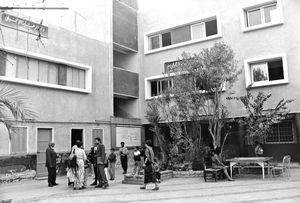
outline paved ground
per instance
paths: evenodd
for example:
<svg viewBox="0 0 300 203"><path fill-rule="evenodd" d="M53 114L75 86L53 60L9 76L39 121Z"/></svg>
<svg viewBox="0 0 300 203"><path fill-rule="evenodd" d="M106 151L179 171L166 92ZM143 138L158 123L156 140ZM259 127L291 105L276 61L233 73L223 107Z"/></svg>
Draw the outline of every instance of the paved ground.
<svg viewBox="0 0 300 203"><path fill-rule="evenodd" d="M145 190L140 190L138 185L127 185L121 184L122 175L119 170L115 182L110 182L110 186L107 190L97 189L91 186L84 190L73 190L67 187L67 182L66 177L58 177L59 186L51 188L47 188L47 180L38 181L34 180L0 185L0 201L4 199L11 199L15 202L73 202L140 202L176 202L184 203L193 202L241 202L245 203L254 202L300 202L300 168L291 170L291 177L281 177L261 179L261 176L245 176L235 177L235 182L230 182L223 180L216 182L204 182L202 178L179 178L167 180L161 183L159 191L151 191L153 185L149 185L149 189ZM91 183L91 177L88 182Z"/></svg>

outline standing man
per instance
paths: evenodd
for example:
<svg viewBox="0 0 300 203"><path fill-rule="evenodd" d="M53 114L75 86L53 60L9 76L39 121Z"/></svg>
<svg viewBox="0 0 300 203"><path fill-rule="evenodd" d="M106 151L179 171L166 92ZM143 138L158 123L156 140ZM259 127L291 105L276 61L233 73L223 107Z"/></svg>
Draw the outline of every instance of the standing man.
<svg viewBox="0 0 300 203"><path fill-rule="evenodd" d="M110 180L114 180L115 178L115 170L116 154L114 153L115 149L113 147L111 150L111 153L108 158L109 163L108 170L110 176Z"/></svg>
<svg viewBox="0 0 300 203"><path fill-rule="evenodd" d="M96 153L97 171L98 179L99 183L100 184L95 187L97 188L101 188L105 189L109 186L108 183L105 171L105 165L107 164L107 160L105 152L105 147L101 142L101 140L98 136L95 140L97 147L95 154Z"/></svg>
<svg viewBox="0 0 300 203"><path fill-rule="evenodd" d="M97 171L97 165L96 158L97 160L95 152L97 148L97 145L95 144L96 145L95 147L91 147L91 150L89 154L88 153L88 158L93 167L94 174L95 178L94 176L94 182L90 185L97 185L97 176L98 178Z"/></svg>
<svg viewBox="0 0 300 203"><path fill-rule="evenodd" d="M125 143L123 142L121 142L121 148L119 149L120 155L121 164L123 169L123 174L126 174L127 173L128 163L127 164L128 160L128 154L129 154L128 150L125 146Z"/></svg>
<svg viewBox="0 0 300 203"><path fill-rule="evenodd" d="M55 143L50 141L49 146L46 150L46 162L45 166L47 167L48 173L48 187L52 187L58 185L56 182L56 158L58 157L55 151L54 150Z"/></svg>

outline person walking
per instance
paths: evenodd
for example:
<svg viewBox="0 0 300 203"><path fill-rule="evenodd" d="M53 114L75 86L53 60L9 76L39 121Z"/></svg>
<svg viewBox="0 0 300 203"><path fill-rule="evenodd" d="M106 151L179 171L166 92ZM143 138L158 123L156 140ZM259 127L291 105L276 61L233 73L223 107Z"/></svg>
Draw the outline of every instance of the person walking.
<svg viewBox="0 0 300 203"><path fill-rule="evenodd" d="M84 173L85 167L84 169L85 162L87 158L87 157L84 150L83 149L82 150L83 146L82 142L78 142L80 143L77 143L77 148L75 149L75 153L77 161L78 170L77 171L77 175L75 179L74 185L74 189L80 189L80 190L85 188L84 183Z"/></svg>
<svg viewBox="0 0 300 203"><path fill-rule="evenodd" d="M140 187L140 189L146 189L147 184L150 183L154 183L155 185L155 187L151 190L157 191L155 190L159 190L159 188L157 184L156 176L154 167L153 162L154 164L154 154L153 150L151 146L152 146L152 142L150 140L146 140L145 147L146 145L145 154L145 159L144 176L144 186Z"/></svg>
<svg viewBox="0 0 300 203"><path fill-rule="evenodd" d="M121 148L119 150L120 154L120 158L123 171L123 174L126 174L127 173L128 163L128 156L129 152L127 148L125 147L125 143L123 142L121 142Z"/></svg>
<svg viewBox="0 0 300 203"><path fill-rule="evenodd" d="M137 174L138 175L139 175L142 168L141 152L140 151L138 145L135 149L134 153L133 154L135 164L134 162L134 168L132 174L133 176Z"/></svg>
<svg viewBox="0 0 300 203"><path fill-rule="evenodd" d="M101 188L105 189L109 186L106 175L105 170L105 165L107 164L107 160L105 152L105 147L101 142L101 141L100 137L94 138L97 145L97 149L95 153L96 153L97 163L97 172L99 184L95 187L97 188Z"/></svg>
<svg viewBox="0 0 300 203"><path fill-rule="evenodd" d="M46 162L45 166L47 167L48 173L48 187L52 187L58 185L56 182L56 160L58 157L55 151L54 152L55 143L50 141L49 146L46 150Z"/></svg>
<svg viewBox="0 0 300 203"><path fill-rule="evenodd" d="M115 168L116 158L116 154L114 153L115 149L113 147L111 150L110 156L109 154L108 161L109 165L108 168L108 172L110 176L110 180L114 180L115 178Z"/></svg>

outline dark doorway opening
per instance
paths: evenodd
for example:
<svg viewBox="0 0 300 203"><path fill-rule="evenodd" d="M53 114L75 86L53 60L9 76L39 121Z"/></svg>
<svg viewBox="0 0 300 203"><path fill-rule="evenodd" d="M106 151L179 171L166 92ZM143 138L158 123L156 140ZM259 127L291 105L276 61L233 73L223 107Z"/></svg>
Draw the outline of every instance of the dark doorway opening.
<svg viewBox="0 0 300 203"><path fill-rule="evenodd" d="M75 145L77 140L78 140L83 143L83 129L72 129L71 132L71 147Z"/></svg>

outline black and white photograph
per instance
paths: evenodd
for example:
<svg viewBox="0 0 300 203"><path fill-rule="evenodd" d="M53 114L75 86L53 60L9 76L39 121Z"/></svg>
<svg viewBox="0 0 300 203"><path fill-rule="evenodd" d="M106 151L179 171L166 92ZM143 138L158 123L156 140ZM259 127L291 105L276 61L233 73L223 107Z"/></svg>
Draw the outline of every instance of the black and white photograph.
<svg viewBox="0 0 300 203"><path fill-rule="evenodd" d="M0 0L0 203L157 203L300 203L300 79L300 1L295 0L63 0Z"/></svg>

